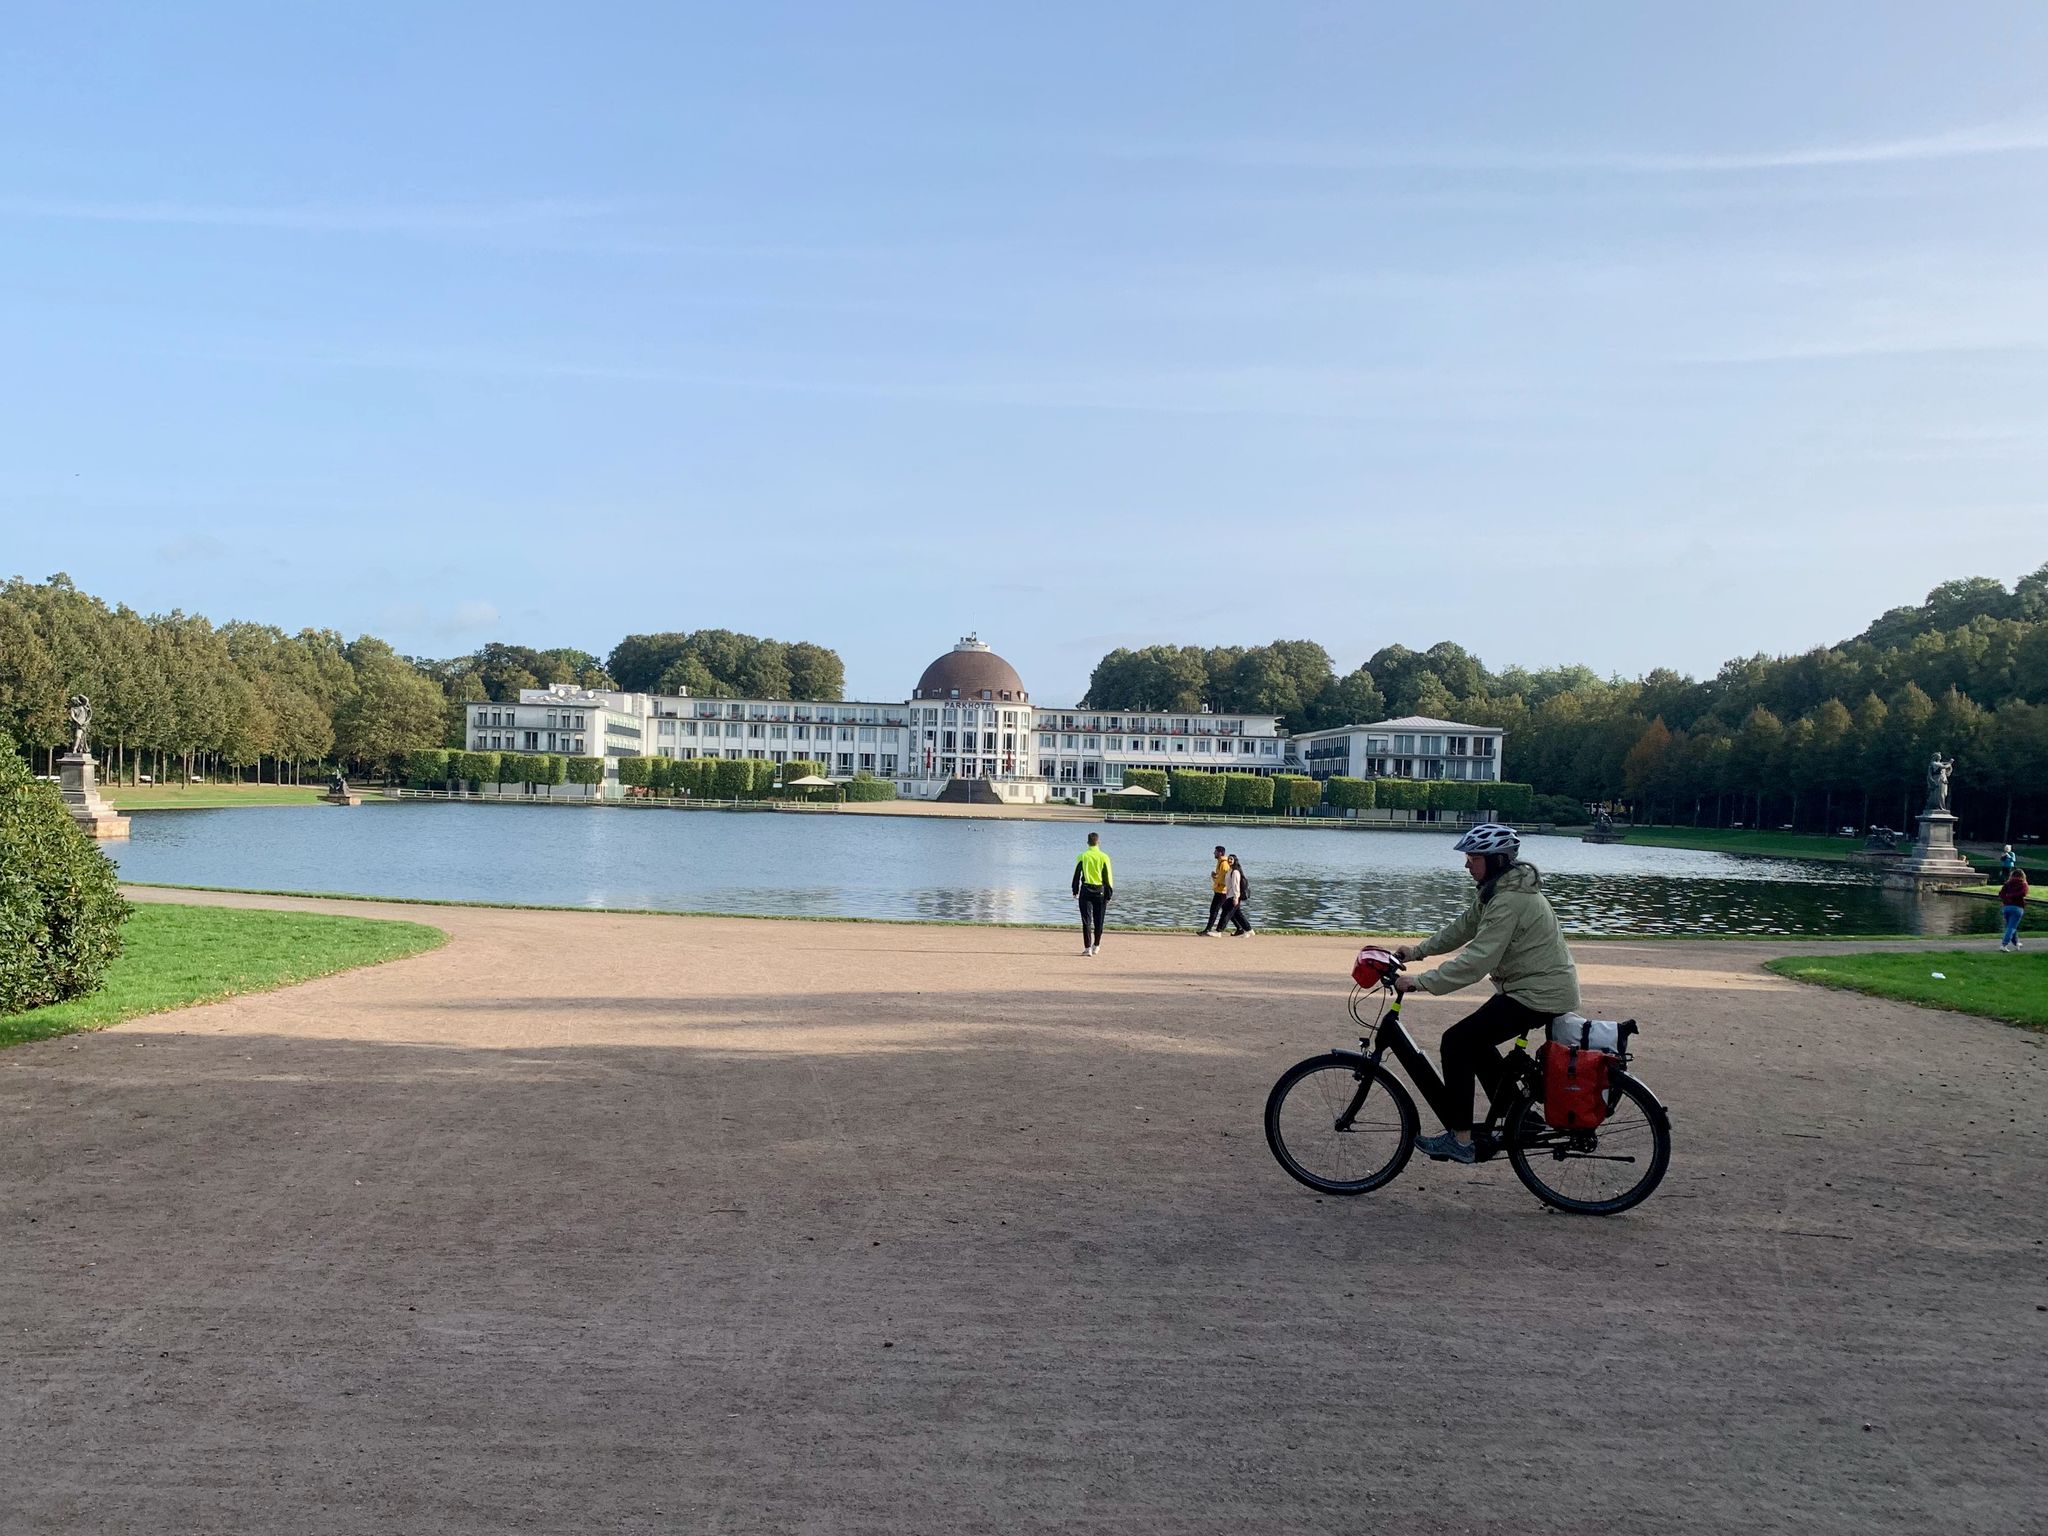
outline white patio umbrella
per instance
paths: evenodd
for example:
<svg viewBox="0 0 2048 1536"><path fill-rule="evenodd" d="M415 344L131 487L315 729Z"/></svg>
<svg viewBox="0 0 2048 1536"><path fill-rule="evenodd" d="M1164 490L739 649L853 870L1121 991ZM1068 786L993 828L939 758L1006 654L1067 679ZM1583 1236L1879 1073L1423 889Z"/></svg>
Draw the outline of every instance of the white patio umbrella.
<svg viewBox="0 0 2048 1536"><path fill-rule="evenodd" d="M1126 784L1104 792L1119 795L1153 797L1158 797L1158 792L1140 785Z"/></svg>
<svg viewBox="0 0 2048 1536"><path fill-rule="evenodd" d="M783 787L832 787L833 780L814 774L808 774L798 778L787 781Z"/></svg>

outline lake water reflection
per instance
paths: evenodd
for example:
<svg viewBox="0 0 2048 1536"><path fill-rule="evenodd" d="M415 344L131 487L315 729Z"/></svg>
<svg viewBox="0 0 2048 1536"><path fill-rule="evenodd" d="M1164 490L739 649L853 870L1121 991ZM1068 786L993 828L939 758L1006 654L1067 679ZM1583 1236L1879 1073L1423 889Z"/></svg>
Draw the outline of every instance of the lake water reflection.
<svg viewBox="0 0 2048 1536"><path fill-rule="evenodd" d="M1086 824L863 815L805 815L370 802L357 809L306 806L135 813L131 841L106 846L127 878L146 882L595 907L901 918L963 922L1066 922L1074 916L1067 885ZM1269 926L1405 931L1431 928L1456 912L1470 889L1449 835L1109 824L1101 827L1117 873L1113 923L1198 928L1207 910L1209 849L1220 839L1241 855L1253 881L1253 919ZM1531 837L1524 848L1570 929L1598 934L1784 934L1989 931L1997 920L1993 905L1954 898L1919 899L1882 890L1840 865Z"/></svg>

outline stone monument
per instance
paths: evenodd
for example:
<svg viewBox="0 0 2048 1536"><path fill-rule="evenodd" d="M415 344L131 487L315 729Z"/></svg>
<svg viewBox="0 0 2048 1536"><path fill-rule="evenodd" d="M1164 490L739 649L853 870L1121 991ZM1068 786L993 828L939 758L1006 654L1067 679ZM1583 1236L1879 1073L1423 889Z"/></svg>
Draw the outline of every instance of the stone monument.
<svg viewBox="0 0 2048 1536"><path fill-rule="evenodd" d="M356 806L361 804L361 795L351 791L343 775L338 770L330 775L325 793L321 797L325 803L347 806Z"/></svg>
<svg viewBox="0 0 2048 1536"><path fill-rule="evenodd" d="M1953 839L1957 818L1949 811L1952 760L1935 753L1927 770L1928 799L1918 818L1919 834L1917 841L1884 865L1881 877L1886 884L1922 888L1981 883L1982 876L1959 854Z"/></svg>
<svg viewBox="0 0 2048 1536"><path fill-rule="evenodd" d="M1607 807L1603 805L1597 811L1591 829L1582 836L1582 842L1601 844L1619 843L1625 839L1625 830L1617 827Z"/></svg>
<svg viewBox="0 0 2048 1536"><path fill-rule="evenodd" d="M75 729L72 750L57 759L60 793L76 825L98 840L125 839L130 835L130 822L99 794L96 783L95 765L89 749L90 700L84 695L70 696L67 711Z"/></svg>

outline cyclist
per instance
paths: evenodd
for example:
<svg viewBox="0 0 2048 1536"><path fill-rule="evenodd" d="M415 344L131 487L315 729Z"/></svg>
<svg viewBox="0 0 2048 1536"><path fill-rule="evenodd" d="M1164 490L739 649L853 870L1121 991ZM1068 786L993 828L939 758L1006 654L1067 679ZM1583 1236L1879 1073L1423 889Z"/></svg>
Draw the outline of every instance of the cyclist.
<svg viewBox="0 0 2048 1536"><path fill-rule="evenodd" d="M1500 1045L1523 1034L1546 1030L1554 1016L1576 1010L1580 1001L1576 969L1535 867L1519 861L1520 836L1513 829L1494 822L1470 827L1455 845L1477 887L1468 910L1420 943L1398 947L1394 954L1405 962L1463 950L1434 970L1397 977L1397 990L1447 994L1490 975L1498 991L1483 1006L1445 1031L1440 1043L1447 1102L1454 1108L1442 1135L1417 1139L1426 1155L1468 1164L1475 1159L1471 1136L1474 1081L1484 1085L1491 1099L1499 1086Z"/></svg>

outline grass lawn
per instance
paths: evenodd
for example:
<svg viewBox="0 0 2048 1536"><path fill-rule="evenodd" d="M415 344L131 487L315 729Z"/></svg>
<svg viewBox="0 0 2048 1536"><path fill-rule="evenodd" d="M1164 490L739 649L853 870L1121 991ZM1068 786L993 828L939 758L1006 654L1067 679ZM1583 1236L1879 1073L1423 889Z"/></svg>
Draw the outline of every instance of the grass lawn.
<svg viewBox="0 0 2048 1536"><path fill-rule="evenodd" d="M1803 981L2016 1023L2048 1030L2048 948L2008 953L1992 950L1922 951L1786 957L1767 962L1767 970Z"/></svg>
<svg viewBox="0 0 2048 1536"><path fill-rule="evenodd" d="M133 1017L276 988L328 974L403 957L438 947L448 938L442 930L416 923L310 913L163 904L139 905L123 927L124 952L109 969L103 988L89 997L0 1018L0 1047L114 1023Z"/></svg>
<svg viewBox="0 0 2048 1536"><path fill-rule="evenodd" d="M1698 828L1657 825L1629 829L1625 842L1632 844L1723 852L1843 860L1863 846L1860 838L1754 829Z"/></svg>
<svg viewBox="0 0 2048 1536"><path fill-rule="evenodd" d="M324 790L322 785L225 784L127 786L102 784L102 793L121 811L173 808L216 808L264 805L316 803Z"/></svg>

